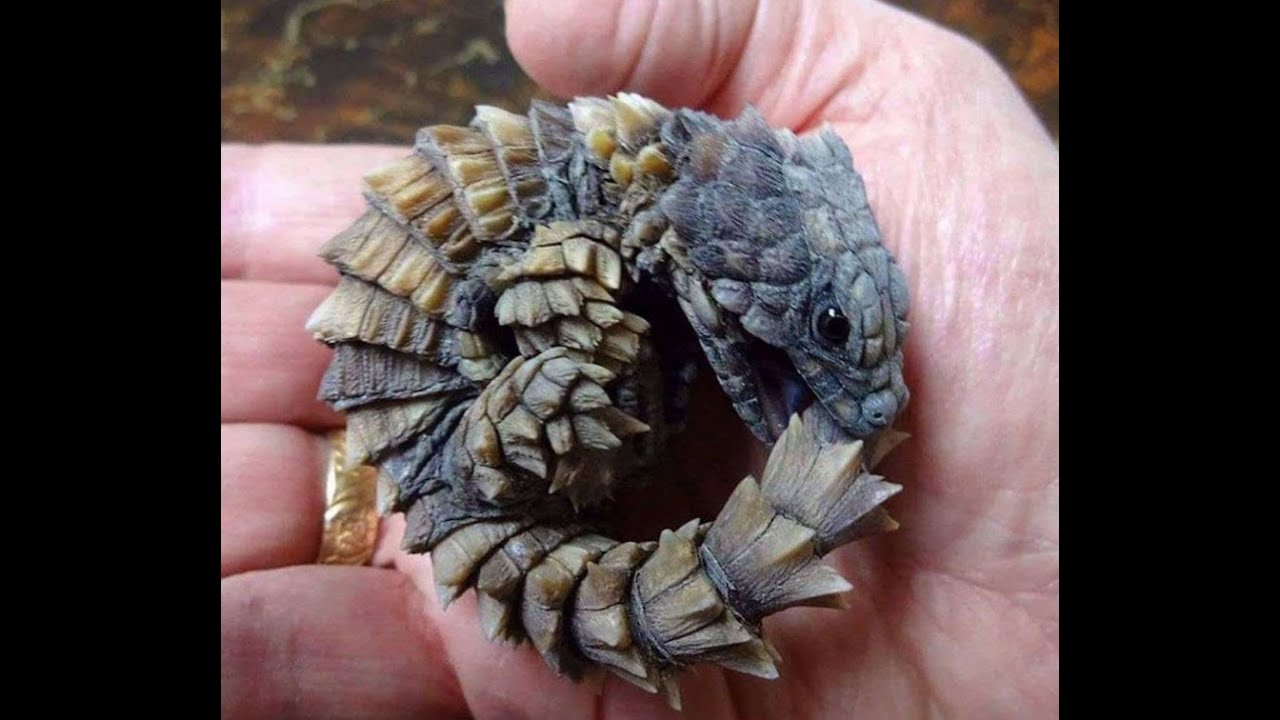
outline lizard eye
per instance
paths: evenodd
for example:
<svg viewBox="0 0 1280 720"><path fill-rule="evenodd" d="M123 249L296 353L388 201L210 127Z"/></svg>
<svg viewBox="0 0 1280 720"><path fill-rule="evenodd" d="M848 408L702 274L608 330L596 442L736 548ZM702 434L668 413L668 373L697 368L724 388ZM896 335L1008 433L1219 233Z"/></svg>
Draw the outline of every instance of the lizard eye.
<svg viewBox="0 0 1280 720"><path fill-rule="evenodd" d="M816 327L819 334L832 344L843 344L848 337L850 330L850 325L847 319L839 308L831 306L819 313L816 319Z"/></svg>

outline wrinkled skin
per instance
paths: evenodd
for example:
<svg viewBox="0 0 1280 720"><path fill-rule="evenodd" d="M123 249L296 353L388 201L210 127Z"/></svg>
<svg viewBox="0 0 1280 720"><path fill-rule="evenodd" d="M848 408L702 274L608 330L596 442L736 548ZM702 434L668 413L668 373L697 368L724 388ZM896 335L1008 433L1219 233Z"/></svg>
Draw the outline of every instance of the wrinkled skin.
<svg viewBox="0 0 1280 720"><path fill-rule="evenodd" d="M604 94L624 85L672 106L700 106L730 117L751 100L774 125L805 129L828 120L852 149L886 242L903 268L913 300L905 376L914 396L898 424L914 436L885 463L884 473L906 487L888 506L903 530L836 551L828 560L856 585L847 611L796 609L766 620L766 632L782 654L781 679L766 681L705 668L683 678L686 717L1049 717L1058 715L1058 152L1002 72L976 47L915 18L872 3L655 3L615 0L512 0L507 6L512 49L534 77L559 94ZM222 357L222 706L225 717L664 717L662 701L614 680L598 698L588 688L553 679L534 651L490 645L478 631L470 596L443 613L432 598L429 560L396 552L401 520L387 521L377 561L381 568L308 567L319 543L321 441L309 433L342 422L313 398L328 354L300 329L334 277L314 254L318 245L359 214L359 175L402 154L403 148L223 148ZM764 453L706 452L751 444L751 436L713 386L696 398L683 467L705 487L723 488L761 465Z"/></svg>

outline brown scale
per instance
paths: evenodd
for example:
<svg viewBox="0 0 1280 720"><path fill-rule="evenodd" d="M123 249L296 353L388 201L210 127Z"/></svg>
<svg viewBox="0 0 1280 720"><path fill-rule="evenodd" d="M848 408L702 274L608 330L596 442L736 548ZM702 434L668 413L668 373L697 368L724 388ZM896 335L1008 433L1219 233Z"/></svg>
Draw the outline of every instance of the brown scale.
<svg viewBox="0 0 1280 720"><path fill-rule="evenodd" d="M476 588L482 629L490 639L519 643L527 638L555 672L578 679L607 670L680 706L675 674L683 667L705 661L763 677L776 677L776 653L761 636L760 619L793 605L839 606L849 583L820 561L821 555L854 538L895 527L879 505L899 488L868 472L902 435L889 432L867 453L862 442L825 442L821 418L796 416L774 448L760 482L746 477L711 524L694 520L650 543L616 542L585 524L575 510L609 501L628 440L649 433L651 427L614 406L612 392L620 378L650 360L649 323L622 305L644 262L685 263L682 246L653 208L675 173L657 131L671 112L644 97L624 95L579 99L566 109L535 105L529 117L481 106L471 127L433 126L420 131L414 153L365 176L366 214L324 246L321 255L344 276L307 325L318 339L338 348L320 396L348 412L350 462L383 462L421 435L448 431L431 467L442 468L446 492L405 499L394 488L410 479L382 476L394 506L408 508L405 547L431 553L439 599L446 605L470 588ZM581 196L611 209L611 216L555 221L548 178L576 145L601 178L598 194ZM487 510L441 534L434 521L435 502ZM710 300L685 289L680 301L697 305ZM556 519L539 510L546 507L575 509ZM460 408L465 410L452 428L443 423ZM714 321L716 311L709 303L701 312ZM566 496L568 505L538 500Z"/></svg>

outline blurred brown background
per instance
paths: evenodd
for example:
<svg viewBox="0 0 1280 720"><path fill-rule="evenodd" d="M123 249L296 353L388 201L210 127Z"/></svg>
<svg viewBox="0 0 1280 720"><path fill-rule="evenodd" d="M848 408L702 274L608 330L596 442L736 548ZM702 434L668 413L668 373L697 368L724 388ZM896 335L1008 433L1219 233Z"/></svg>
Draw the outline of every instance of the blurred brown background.
<svg viewBox="0 0 1280 720"><path fill-rule="evenodd" d="M416 128L427 123L467 124L477 103L520 108L534 97L549 97L522 73L504 44L501 0L223 0L221 15L221 136L223 141L372 142L411 144ZM1054 137L1058 137L1059 99L1058 0L892 0L896 4L966 34L984 45L1011 73Z"/></svg>

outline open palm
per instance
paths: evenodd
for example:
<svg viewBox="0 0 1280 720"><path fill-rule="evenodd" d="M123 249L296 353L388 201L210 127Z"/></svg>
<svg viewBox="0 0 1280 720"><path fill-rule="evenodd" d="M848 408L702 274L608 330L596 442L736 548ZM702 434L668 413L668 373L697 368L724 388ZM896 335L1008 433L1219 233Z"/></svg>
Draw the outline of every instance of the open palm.
<svg viewBox="0 0 1280 720"><path fill-rule="evenodd" d="M751 102L775 125L806 131L828 121L849 144L886 240L908 277L913 303L906 359L913 400L901 426L914 436L882 468L906 489L888 505L904 529L838 550L827 558L855 585L849 610L792 609L766 620L765 632L781 653L780 680L767 681L703 666L683 678L686 717L1044 717L1058 714L1058 152L1005 75L978 47L918 19L874 2L658 2L654 0L509 0L507 8L511 48L532 76L558 95L601 94L628 88L673 106L697 106L731 117ZM359 175L405 152L400 148L223 147L222 334L222 664L224 716L303 716L654 717L667 712L660 699L612 679L601 693L554 678L533 649L497 646L482 639L470 596L441 611L433 596L428 559L397 552L401 520L386 520L374 569L311 566L318 545L323 441L313 432L342 422L313 398L328 352L301 329L336 277L314 256L320 244L359 214ZM747 458L690 453L680 467L709 486L728 487L763 462L762 448ZM747 446L753 441L721 401L698 404L690 435L714 432Z"/></svg>

